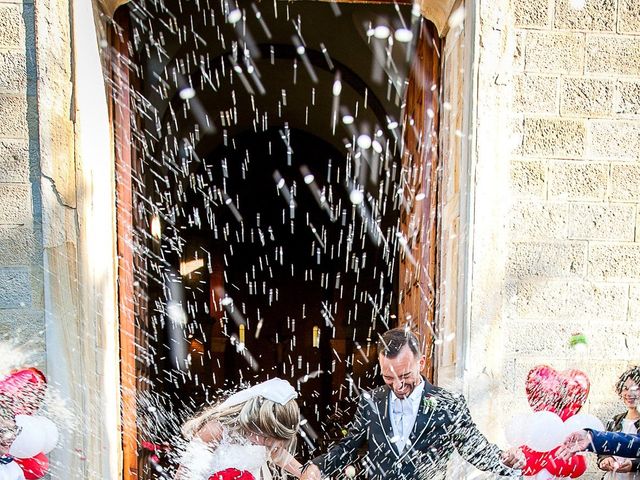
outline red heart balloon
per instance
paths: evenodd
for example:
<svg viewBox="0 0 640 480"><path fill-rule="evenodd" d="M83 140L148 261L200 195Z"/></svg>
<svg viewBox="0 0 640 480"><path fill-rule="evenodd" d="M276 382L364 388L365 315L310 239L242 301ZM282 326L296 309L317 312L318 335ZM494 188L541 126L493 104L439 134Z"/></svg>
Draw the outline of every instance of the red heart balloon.
<svg viewBox="0 0 640 480"><path fill-rule="evenodd" d="M42 402L46 388L46 378L43 373L34 368L29 368L13 372L0 380L0 396L4 397L15 415L31 415L38 410Z"/></svg>
<svg viewBox="0 0 640 480"><path fill-rule="evenodd" d="M548 411L558 414L563 421L575 414L581 409L588 396L590 385L589 379L584 372L575 369L559 372L547 365L539 365L530 370L526 382L526 393L529 404L534 411Z"/></svg>
<svg viewBox="0 0 640 480"><path fill-rule="evenodd" d="M556 458L556 453L558 449L557 448L548 453L548 464L546 468L551 474L557 477L567 477L576 478L582 475L586 470L587 466L585 457L581 455L575 455L566 461Z"/></svg>
<svg viewBox="0 0 640 480"><path fill-rule="evenodd" d="M534 451L526 446L520 446L521 450L525 457L526 461L524 468L522 470L523 475L528 476L533 476L537 474L543 467L541 463L545 454L545 453Z"/></svg>
<svg viewBox="0 0 640 480"><path fill-rule="evenodd" d="M25 480L36 480L44 476L47 472L49 468L49 460L43 452L33 457L25 459L14 458L14 461L19 464L23 471Z"/></svg>
<svg viewBox="0 0 640 480"><path fill-rule="evenodd" d="M209 477L209 480L255 480L255 478L250 472L233 468L229 468L215 473Z"/></svg>

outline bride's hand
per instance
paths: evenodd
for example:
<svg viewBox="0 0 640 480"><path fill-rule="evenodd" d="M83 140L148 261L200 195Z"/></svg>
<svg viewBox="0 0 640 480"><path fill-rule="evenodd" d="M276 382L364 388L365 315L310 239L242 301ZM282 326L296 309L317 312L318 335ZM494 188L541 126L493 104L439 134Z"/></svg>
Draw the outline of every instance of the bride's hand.
<svg viewBox="0 0 640 480"><path fill-rule="evenodd" d="M616 462L614 457L605 457L599 464L599 468L604 471L611 471L615 470L615 466Z"/></svg>

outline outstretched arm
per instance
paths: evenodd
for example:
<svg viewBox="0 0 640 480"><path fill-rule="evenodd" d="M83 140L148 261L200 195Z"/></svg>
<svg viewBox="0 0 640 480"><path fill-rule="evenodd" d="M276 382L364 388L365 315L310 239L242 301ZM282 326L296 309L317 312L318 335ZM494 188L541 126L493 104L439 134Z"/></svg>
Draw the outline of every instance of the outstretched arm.
<svg viewBox="0 0 640 480"><path fill-rule="evenodd" d="M370 393L364 392L360 397L355 417L350 425L348 434L325 454L315 458L311 461L314 465L309 466L305 471L305 479L318 478L320 473L324 476L328 476L332 475L339 469L348 465L354 461L357 456L358 449L367 439L367 432L370 421L368 417L372 415L371 411L368 407L369 403L373 401ZM367 416L367 409L369 413Z"/></svg>
<svg viewBox="0 0 640 480"><path fill-rule="evenodd" d="M490 471L499 475L509 476L518 475L514 468L519 468L523 465L521 452L514 450L504 452L495 445L489 442L483 434L479 431L472 418L465 400L460 396L456 406L457 410L454 429L454 439L456 448L463 458L479 469L485 471Z"/></svg>
<svg viewBox="0 0 640 480"><path fill-rule="evenodd" d="M569 458L577 452L584 451L594 452L600 454L607 454L629 458L636 458L640 457L640 435L634 434L626 434L614 432L606 432L591 430L583 430L573 433L568 436L557 452L558 457L564 459Z"/></svg>

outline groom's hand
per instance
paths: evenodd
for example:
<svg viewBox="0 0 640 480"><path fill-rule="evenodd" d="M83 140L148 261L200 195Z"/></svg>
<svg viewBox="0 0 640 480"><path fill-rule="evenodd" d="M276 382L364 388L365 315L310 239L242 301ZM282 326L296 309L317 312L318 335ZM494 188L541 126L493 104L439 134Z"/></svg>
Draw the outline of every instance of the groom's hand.
<svg viewBox="0 0 640 480"><path fill-rule="evenodd" d="M299 480L321 480L321 472L317 465L313 464L310 464L304 471L301 476Z"/></svg>
<svg viewBox="0 0 640 480"><path fill-rule="evenodd" d="M515 469L520 469L524 467L526 463L526 458L524 454L520 448L512 448L503 452L502 451L501 459L502 463L508 467Z"/></svg>

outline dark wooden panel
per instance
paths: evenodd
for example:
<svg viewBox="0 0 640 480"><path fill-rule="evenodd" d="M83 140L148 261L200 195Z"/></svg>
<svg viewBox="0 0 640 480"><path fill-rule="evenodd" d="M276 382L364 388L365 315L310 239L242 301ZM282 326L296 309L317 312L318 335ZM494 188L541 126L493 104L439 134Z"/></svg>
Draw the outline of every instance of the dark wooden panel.
<svg viewBox="0 0 640 480"><path fill-rule="evenodd" d="M406 115L404 121L404 136L405 142L402 160L402 185L404 201L400 213L401 229L407 242L401 257L399 279L400 297L399 324L413 324L423 338L428 361L425 373L429 378L433 378L433 331L435 311L434 292L437 274L436 253L438 186L438 137L440 60L439 55L440 41L434 26L423 18L414 63L411 70L406 99ZM422 199L417 195L425 195Z"/></svg>

